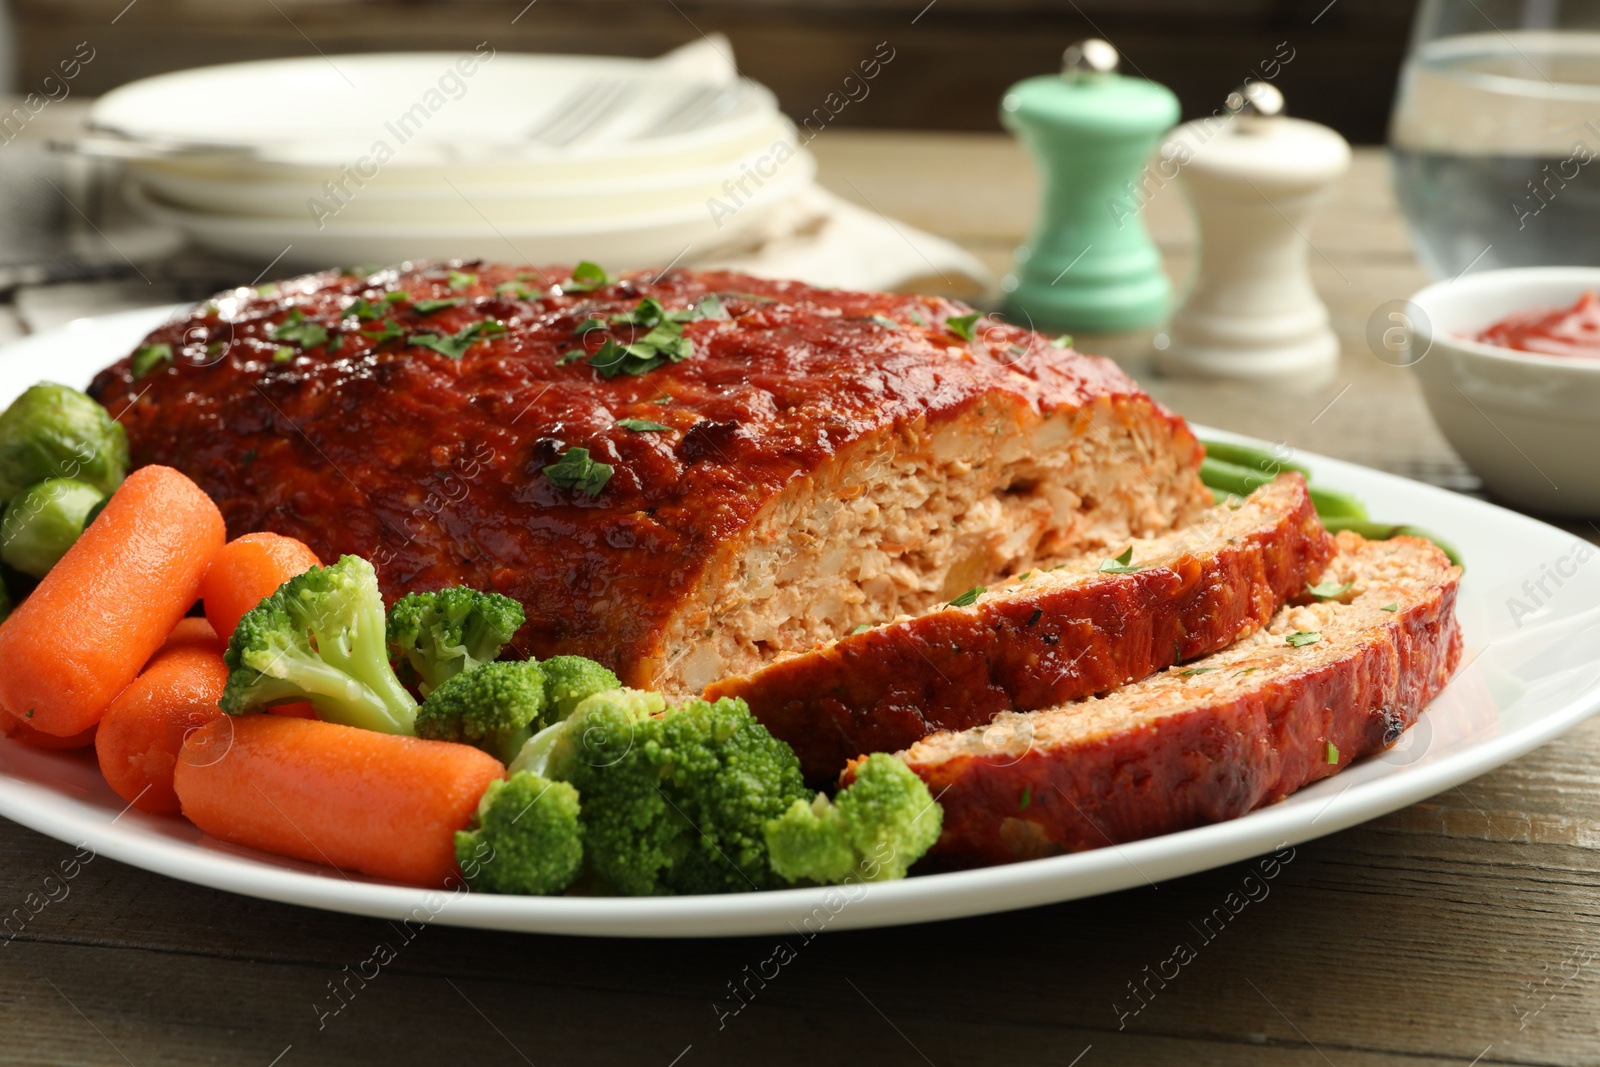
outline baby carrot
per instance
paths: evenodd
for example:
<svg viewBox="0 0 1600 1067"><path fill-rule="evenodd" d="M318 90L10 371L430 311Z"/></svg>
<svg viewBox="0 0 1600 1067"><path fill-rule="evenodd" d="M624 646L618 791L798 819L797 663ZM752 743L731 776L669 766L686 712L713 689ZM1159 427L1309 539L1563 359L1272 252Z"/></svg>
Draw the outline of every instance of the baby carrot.
<svg viewBox="0 0 1600 1067"><path fill-rule="evenodd" d="M266 715L246 715L216 720L189 736L180 755L174 782L184 815L210 836L267 852L412 884L441 886L456 869L454 833L466 828L488 784L505 774L501 763L473 746L382 733L313 720Z"/></svg>
<svg viewBox="0 0 1600 1067"><path fill-rule="evenodd" d="M224 540L224 522L218 510L194 482L172 468L149 466L133 472L105 505L104 510L0 628L0 707L41 732L67 738L94 725L117 694L129 685L195 601L204 572Z"/></svg>
<svg viewBox="0 0 1600 1067"><path fill-rule="evenodd" d="M267 713L281 716L308 719L314 719L318 718L314 708L309 702L300 701L291 703L271 706L265 709Z"/></svg>
<svg viewBox="0 0 1600 1067"><path fill-rule="evenodd" d="M228 675L221 644L205 619L185 618L143 672L110 704L99 724L95 745L99 764L106 781L117 794L134 807L155 814L176 814L181 809L172 783L175 764L186 735L224 714L218 706Z"/></svg>
<svg viewBox="0 0 1600 1067"><path fill-rule="evenodd" d="M87 747L95 743L97 726L92 726L76 734L64 737L44 733L0 709L0 734L34 747L53 750L63 750Z"/></svg>
<svg viewBox="0 0 1600 1067"><path fill-rule="evenodd" d="M230 639L240 618L292 577L320 564L320 560L310 548L297 539L272 533L253 533L244 535L226 544L212 561L200 590L206 614L217 634L225 642Z"/></svg>

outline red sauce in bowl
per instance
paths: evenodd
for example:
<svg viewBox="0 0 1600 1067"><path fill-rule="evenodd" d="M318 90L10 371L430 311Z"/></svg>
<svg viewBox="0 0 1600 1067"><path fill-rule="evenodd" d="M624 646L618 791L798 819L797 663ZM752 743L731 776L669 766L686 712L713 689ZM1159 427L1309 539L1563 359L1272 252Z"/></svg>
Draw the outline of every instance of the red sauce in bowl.
<svg viewBox="0 0 1600 1067"><path fill-rule="evenodd" d="M1600 297L1593 291L1587 291L1571 307L1534 309L1513 314L1485 329L1473 338L1479 342L1515 350L1546 355L1600 358Z"/></svg>

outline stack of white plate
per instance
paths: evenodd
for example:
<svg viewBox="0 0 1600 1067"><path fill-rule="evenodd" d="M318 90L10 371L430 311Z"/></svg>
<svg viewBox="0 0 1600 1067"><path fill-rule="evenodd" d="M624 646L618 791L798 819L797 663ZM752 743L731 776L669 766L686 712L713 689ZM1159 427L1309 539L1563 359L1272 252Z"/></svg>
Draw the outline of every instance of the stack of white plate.
<svg viewBox="0 0 1600 1067"><path fill-rule="evenodd" d="M81 150L128 159L127 193L137 208L218 252L309 267L452 256L556 262L590 259L612 267L643 266L718 254L811 184L816 169L767 89L739 78L715 48L704 46L653 60L478 52L340 56L232 64L157 76L121 87L96 101Z"/></svg>

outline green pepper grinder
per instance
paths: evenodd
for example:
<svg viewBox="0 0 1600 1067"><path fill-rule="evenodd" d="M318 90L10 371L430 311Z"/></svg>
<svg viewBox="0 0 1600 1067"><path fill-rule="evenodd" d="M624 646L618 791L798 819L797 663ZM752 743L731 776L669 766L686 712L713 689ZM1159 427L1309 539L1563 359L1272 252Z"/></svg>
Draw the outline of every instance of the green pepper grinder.
<svg viewBox="0 0 1600 1067"><path fill-rule="evenodd" d="M1143 171L1162 135L1176 124L1180 110L1175 94L1157 83L1116 74L1119 56L1109 42L1091 38L1066 49L1061 76L1036 76L1013 85L1003 98L1000 119L1036 157L1045 183L1041 218L1028 242L1017 250L1014 271L1003 280L1007 312L1020 323L1096 332L1135 329L1161 321L1169 309L1170 285L1139 213L1151 185Z"/></svg>

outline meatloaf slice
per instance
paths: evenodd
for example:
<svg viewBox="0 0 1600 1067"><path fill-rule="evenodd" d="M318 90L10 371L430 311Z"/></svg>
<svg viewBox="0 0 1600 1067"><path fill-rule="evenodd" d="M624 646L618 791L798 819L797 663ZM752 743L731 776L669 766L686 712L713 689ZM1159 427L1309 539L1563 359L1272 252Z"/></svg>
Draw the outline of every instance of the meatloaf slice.
<svg viewBox="0 0 1600 1067"><path fill-rule="evenodd" d="M603 281L586 272L454 262L367 273L332 271L222 295L147 337L140 360L125 359L98 375L91 390L127 428L136 464L167 463L192 476L221 507L231 535L266 529L304 539L325 560L350 551L375 561L386 597L460 583L502 592L524 603L529 623L512 644L522 655L585 654L607 663L628 683L691 696L720 675L749 672L777 655L930 607L1061 554L1161 531L1210 506L1197 472L1202 450L1185 424L1142 392L1114 365L935 298L825 290L728 273L641 272Z"/></svg>
<svg viewBox="0 0 1600 1067"><path fill-rule="evenodd" d="M1236 817L1336 771L1393 743L1448 681L1460 656L1460 637L1453 609L1461 573L1432 543L1407 537L1372 543L1348 532L1337 535L1339 552L1325 570L1322 581L1352 586L1336 600L1287 606L1264 628L1223 651L1115 691L1039 712L1001 715L985 727L930 736L900 754L928 783L944 807L944 831L933 853L936 862L959 866L992 864L1124 842Z"/></svg>
<svg viewBox="0 0 1600 1067"><path fill-rule="evenodd" d="M857 754L901 749L936 731L959 731L988 722L1001 712L1040 709L1135 681L1171 664L1217 651L1266 624L1285 602L1316 580L1334 550L1299 475L1287 473L1241 502L1220 505L1179 530L1130 542L1127 566L1098 553L1018 578L915 617L905 617L779 661L753 674L719 681L708 687L706 697L742 696L767 728L794 747L808 776L832 778Z"/></svg>

